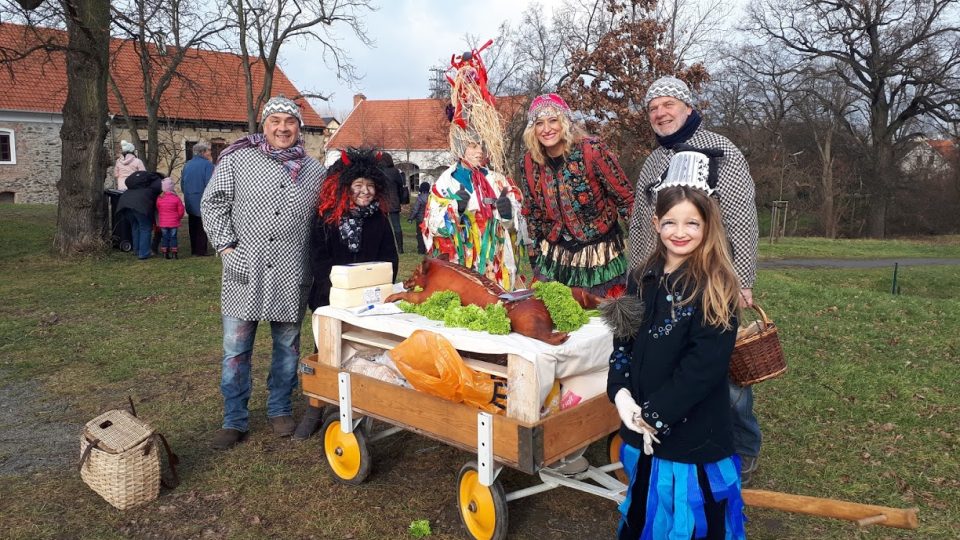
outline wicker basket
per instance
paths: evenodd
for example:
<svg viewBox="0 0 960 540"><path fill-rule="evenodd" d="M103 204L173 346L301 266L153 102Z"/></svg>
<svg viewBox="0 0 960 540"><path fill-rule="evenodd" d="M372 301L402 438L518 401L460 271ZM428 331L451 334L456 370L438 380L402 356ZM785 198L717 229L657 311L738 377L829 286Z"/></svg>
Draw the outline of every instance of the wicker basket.
<svg viewBox="0 0 960 540"><path fill-rule="evenodd" d="M124 510L157 498L161 481L160 474L159 451L155 433L150 425L125 410L112 410L104 413L87 423L80 439L81 460L80 465L81 479L115 508Z"/></svg>
<svg viewBox="0 0 960 540"><path fill-rule="evenodd" d="M741 332L737 339L730 363L730 377L733 382L742 387L752 385L781 375L786 372L787 366L780 342L777 327L760 306L754 303L753 309L762 317L752 325L754 331Z"/></svg>

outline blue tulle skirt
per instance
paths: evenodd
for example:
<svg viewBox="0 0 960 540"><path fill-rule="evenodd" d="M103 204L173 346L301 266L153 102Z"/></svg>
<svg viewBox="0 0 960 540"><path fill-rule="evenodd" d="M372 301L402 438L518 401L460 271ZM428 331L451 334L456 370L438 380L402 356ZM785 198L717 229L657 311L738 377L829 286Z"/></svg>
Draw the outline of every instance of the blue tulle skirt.
<svg viewBox="0 0 960 540"><path fill-rule="evenodd" d="M725 502L723 521L725 540L745 539L743 504L741 494L739 457L735 455L716 462L699 465L674 462L656 457L644 459L651 459L649 478L638 477L639 467L642 451L624 443L621 449L621 460L630 481L625 500L618 509L623 514L619 532L622 539L631 528L628 524L628 514L636 515L638 509L631 509L635 487L641 489L646 483L646 508L639 540L688 540L692 538L705 538L708 534L708 522L702 485L708 485L715 506ZM698 467L702 468L706 479L698 479ZM710 537L717 537L716 531L711 531Z"/></svg>

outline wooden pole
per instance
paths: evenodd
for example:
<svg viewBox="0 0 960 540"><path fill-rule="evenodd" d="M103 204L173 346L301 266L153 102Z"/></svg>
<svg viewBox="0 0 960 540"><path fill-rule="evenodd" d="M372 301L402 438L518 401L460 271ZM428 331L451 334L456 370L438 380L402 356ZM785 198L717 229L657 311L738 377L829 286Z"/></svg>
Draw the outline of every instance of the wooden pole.
<svg viewBox="0 0 960 540"><path fill-rule="evenodd" d="M857 522L861 527L874 524L905 529L916 529L918 525L917 508L901 509L829 499L783 493L763 490L743 489L742 494L745 504L752 506L825 517L841 519Z"/></svg>

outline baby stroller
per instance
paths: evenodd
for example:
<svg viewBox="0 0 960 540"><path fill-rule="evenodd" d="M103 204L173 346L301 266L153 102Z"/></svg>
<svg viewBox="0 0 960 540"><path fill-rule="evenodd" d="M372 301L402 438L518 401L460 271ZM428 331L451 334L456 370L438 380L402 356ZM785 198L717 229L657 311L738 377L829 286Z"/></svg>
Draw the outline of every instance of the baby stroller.
<svg viewBox="0 0 960 540"><path fill-rule="evenodd" d="M104 194L108 197L109 203L109 220L111 235L111 243L113 248L124 252L128 252L132 250L131 226L129 222L123 214L118 215L116 210L122 191L115 189L106 189Z"/></svg>

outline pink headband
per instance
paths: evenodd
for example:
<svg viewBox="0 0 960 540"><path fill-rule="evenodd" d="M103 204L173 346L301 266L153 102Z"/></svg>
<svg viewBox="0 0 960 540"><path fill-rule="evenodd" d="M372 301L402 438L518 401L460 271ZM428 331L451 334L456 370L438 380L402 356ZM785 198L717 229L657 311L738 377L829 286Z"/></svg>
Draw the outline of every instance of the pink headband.
<svg viewBox="0 0 960 540"><path fill-rule="evenodd" d="M539 118L545 115L548 111L552 109L558 113L565 115L569 120L571 111L564 99L555 93L540 95L533 99L529 108L527 116L528 120L528 127L534 123Z"/></svg>

